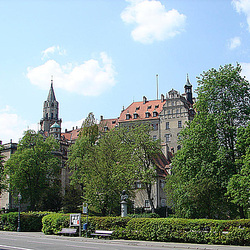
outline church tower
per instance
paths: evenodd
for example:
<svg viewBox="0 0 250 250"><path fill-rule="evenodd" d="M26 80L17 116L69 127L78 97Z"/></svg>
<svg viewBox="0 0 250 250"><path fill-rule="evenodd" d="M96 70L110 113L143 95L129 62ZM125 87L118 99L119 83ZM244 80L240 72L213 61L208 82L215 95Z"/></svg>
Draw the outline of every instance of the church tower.
<svg viewBox="0 0 250 250"><path fill-rule="evenodd" d="M192 106L193 102L192 89L192 86L189 80L188 73L187 75L187 79L186 83L184 87L185 89L186 99Z"/></svg>
<svg viewBox="0 0 250 250"><path fill-rule="evenodd" d="M56 99L53 87L53 79L51 79L51 85L48 96L46 101L44 101L43 112L43 118L40 120L41 130L46 137L49 136L51 126L55 124L56 123L61 129L61 124L62 120L58 118L59 110L59 104L56 100Z"/></svg>

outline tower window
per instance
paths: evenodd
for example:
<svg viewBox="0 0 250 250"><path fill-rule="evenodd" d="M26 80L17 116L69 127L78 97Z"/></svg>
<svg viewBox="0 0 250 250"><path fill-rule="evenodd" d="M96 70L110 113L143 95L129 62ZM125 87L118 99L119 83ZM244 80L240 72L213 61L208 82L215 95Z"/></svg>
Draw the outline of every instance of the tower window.
<svg viewBox="0 0 250 250"><path fill-rule="evenodd" d="M170 127L169 122L166 122L166 129L169 129Z"/></svg>
<svg viewBox="0 0 250 250"><path fill-rule="evenodd" d="M53 113L51 113L51 119L53 119Z"/></svg>

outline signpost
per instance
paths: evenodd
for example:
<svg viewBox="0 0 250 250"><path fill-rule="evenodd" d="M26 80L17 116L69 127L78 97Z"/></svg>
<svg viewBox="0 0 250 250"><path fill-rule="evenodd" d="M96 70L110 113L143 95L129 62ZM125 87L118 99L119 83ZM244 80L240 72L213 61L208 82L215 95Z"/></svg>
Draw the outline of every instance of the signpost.
<svg viewBox="0 0 250 250"><path fill-rule="evenodd" d="M81 214L70 214L70 227L73 226L78 226L79 228L79 237L81 237Z"/></svg>
<svg viewBox="0 0 250 250"><path fill-rule="evenodd" d="M86 236L87 238L87 233L88 219L88 204L87 203L83 203L83 214L86 214L87 215L86 220L86 222L83 226L85 227L82 229L86 230Z"/></svg>

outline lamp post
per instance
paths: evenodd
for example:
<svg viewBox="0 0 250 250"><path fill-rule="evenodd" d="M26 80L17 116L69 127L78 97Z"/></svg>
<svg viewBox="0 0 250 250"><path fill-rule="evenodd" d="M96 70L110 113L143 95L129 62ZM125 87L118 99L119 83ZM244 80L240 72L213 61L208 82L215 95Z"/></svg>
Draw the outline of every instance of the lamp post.
<svg viewBox="0 0 250 250"><path fill-rule="evenodd" d="M21 231L20 224L20 202L22 198L21 194L19 192L18 197L18 223L17 232L20 232Z"/></svg>

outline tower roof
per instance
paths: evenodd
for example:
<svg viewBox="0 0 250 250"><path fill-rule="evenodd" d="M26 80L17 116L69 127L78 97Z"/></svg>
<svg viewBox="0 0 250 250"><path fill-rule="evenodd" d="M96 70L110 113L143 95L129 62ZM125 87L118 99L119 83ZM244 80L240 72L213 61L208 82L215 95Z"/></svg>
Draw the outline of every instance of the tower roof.
<svg viewBox="0 0 250 250"><path fill-rule="evenodd" d="M55 122L51 127L52 128L61 128L59 124Z"/></svg>
<svg viewBox="0 0 250 250"><path fill-rule="evenodd" d="M47 101L51 102L56 101L56 99L53 87L53 79L51 79L51 88L50 88L48 96Z"/></svg>
<svg viewBox="0 0 250 250"><path fill-rule="evenodd" d="M187 75L187 80L185 86L187 86L192 87L191 82L190 84L188 73Z"/></svg>

